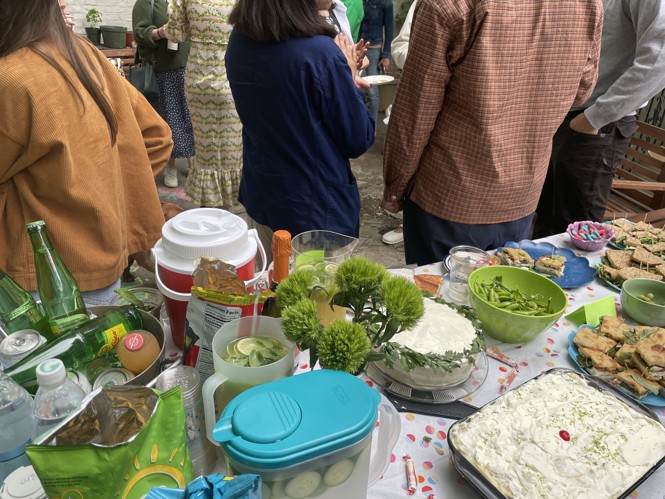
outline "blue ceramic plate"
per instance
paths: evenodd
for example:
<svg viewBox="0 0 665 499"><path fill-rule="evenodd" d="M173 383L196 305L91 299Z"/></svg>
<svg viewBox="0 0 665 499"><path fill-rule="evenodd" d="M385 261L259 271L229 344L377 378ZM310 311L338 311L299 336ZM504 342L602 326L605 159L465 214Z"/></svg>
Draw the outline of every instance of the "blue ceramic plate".
<svg viewBox="0 0 665 499"><path fill-rule="evenodd" d="M606 285L614 290L619 293L621 292L621 287L614 283L604 278L603 278L601 274L598 274L598 278L603 281Z"/></svg>
<svg viewBox="0 0 665 499"><path fill-rule="evenodd" d="M650 394L641 399L635 396L632 391L621 386L617 386L615 387L623 393L640 402L646 405L658 407L665 407L665 397L658 395ZM591 374L587 369L581 366L578 362L577 357L579 354L577 347L574 343L573 339L577 332L572 332L568 337L569 345L568 352L574 364L582 371ZM578 332L583 327L587 327L594 330L594 326L583 324L578 328Z"/></svg>
<svg viewBox="0 0 665 499"><path fill-rule="evenodd" d="M556 278L551 276L551 280L557 284L562 288L567 289L576 288L592 282L596 274L595 269L590 266L587 258L576 255L571 249L557 247L550 243L546 242L537 242L530 240L523 240L518 243L510 241L505 243L503 246L516 249L520 248L525 251L533 258L534 262L541 256L546 255L558 254L567 258L563 276ZM549 277L547 274L541 274Z"/></svg>

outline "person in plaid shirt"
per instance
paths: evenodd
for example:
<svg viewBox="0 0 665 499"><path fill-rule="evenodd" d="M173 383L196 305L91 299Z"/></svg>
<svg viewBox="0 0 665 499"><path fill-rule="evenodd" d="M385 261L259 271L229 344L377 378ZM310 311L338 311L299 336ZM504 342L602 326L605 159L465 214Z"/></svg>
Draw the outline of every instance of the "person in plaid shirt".
<svg viewBox="0 0 665 499"><path fill-rule="evenodd" d="M384 159L384 194L381 206L392 213L404 210L405 263L425 264L442 260L453 246L467 244L486 249L528 237L533 216L546 175L553 136L569 110L587 100L597 80L603 13L602 0L519 0L508 2L493 0L419 0L415 11L407 60L401 77L387 131Z"/></svg>

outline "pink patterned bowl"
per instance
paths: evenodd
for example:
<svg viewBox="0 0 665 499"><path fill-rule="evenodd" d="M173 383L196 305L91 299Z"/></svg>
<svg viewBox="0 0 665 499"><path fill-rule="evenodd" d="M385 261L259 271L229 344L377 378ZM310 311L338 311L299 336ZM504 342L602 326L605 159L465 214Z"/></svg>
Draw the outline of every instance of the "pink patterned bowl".
<svg viewBox="0 0 665 499"><path fill-rule="evenodd" d="M610 240L614 237L614 231L610 225L598 222L588 221L580 221L568 225L567 232L573 245L578 248L585 251L598 251L605 247ZM596 234L600 233L600 236L592 238L591 233ZM587 235L586 240L582 234Z"/></svg>

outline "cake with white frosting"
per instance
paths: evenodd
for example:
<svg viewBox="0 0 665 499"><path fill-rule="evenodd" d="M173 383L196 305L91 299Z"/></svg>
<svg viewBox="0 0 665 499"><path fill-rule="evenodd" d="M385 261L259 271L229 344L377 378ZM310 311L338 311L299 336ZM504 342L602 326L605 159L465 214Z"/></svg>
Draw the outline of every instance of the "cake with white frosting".
<svg viewBox="0 0 665 499"><path fill-rule="evenodd" d="M425 307L424 314L414 328L395 335L390 341L389 351L394 352L394 361L391 367L382 362L377 364L380 370L396 381L416 389L425 390L434 390L456 385L468 379L474 367L481 348L484 342L479 324L469 317L472 311L463 312L464 308L425 297L424 303ZM401 357L408 359L415 359L419 365L404 367Z"/></svg>
<svg viewBox="0 0 665 499"><path fill-rule="evenodd" d="M665 457L665 428L658 422L635 410L609 393L589 386L582 376L571 372L551 372L509 392L467 419L453 426L449 433L449 443L507 498L617 498Z"/></svg>

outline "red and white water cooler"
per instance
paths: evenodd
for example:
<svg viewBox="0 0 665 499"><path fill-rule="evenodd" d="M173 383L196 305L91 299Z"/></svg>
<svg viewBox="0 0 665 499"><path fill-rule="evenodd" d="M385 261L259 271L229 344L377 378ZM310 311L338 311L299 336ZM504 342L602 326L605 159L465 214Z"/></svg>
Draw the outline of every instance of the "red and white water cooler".
<svg viewBox="0 0 665 499"><path fill-rule="evenodd" d="M185 316L193 282L192 274L195 268L194 261L201 256L217 258L236 267L238 275L244 280L249 292L266 269L266 254L255 230L248 230L248 226L242 218L227 211L215 208L201 208L184 211L165 223L162 229L162 237L152 250L155 262L155 277L158 288L163 295L166 311L168 315L173 339L177 347L183 348L185 333ZM259 273L255 273L257 251L261 256L263 267Z"/></svg>

